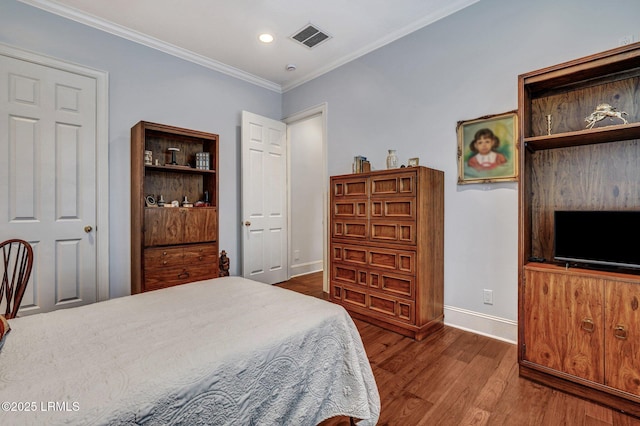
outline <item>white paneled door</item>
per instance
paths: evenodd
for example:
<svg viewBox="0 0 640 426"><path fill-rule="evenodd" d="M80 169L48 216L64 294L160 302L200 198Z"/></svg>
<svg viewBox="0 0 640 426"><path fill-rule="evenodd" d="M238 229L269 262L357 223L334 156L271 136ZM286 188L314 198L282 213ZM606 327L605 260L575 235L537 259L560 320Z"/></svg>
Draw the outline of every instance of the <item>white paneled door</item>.
<svg viewBox="0 0 640 426"><path fill-rule="evenodd" d="M242 111L242 204L243 276L261 282L272 284L288 280L287 191L286 124L248 112Z"/></svg>
<svg viewBox="0 0 640 426"><path fill-rule="evenodd" d="M29 241L33 245L35 258L34 269L22 303L21 315L52 310L95 302L98 298L96 266L96 80L82 75L7 56L0 56L0 239L19 238Z"/></svg>

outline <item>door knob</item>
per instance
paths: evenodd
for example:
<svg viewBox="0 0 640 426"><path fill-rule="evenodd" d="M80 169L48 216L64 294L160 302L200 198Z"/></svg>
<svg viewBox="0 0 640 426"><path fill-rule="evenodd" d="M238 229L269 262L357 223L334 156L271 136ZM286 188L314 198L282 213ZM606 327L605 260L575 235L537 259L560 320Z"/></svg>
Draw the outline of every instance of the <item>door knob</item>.
<svg viewBox="0 0 640 426"><path fill-rule="evenodd" d="M246 221L245 220L244 225L248 227L249 225L250 227L251 223L250 221Z"/></svg>
<svg viewBox="0 0 640 426"><path fill-rule="evenodd" d="M84 231L87 233L90 233L92 230L93 229L92 226L88 225L84 227Z"/></svg>

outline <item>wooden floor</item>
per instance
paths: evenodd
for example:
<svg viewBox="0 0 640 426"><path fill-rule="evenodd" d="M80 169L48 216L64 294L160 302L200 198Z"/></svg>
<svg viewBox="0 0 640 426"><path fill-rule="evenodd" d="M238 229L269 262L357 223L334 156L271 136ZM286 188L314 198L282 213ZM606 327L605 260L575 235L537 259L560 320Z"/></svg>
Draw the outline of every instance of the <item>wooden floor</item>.
<svg viewBox="0 0 640 426"><path fill-rule="evenodd" d="M420 342L355 319L355 324L360 332L374 374L381 398L381 414L378 425L406 426L421 425L437 426L458 425L594 425L640 425L640 420L607 408L518 377L516 345L511 344L446 326L440 331ZM294 278L278 285L298 292L325 299L326 295L322 290L322 272ZM323 421L322 426L349 426L349 420L346 416Z"/></svg>

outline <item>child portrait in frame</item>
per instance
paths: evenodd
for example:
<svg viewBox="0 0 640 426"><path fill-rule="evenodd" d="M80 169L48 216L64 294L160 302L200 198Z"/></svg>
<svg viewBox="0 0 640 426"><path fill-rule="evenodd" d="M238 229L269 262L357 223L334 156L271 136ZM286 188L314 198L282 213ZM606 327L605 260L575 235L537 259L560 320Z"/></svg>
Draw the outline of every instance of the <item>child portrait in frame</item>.
<svg viewBox="0 0 640 426"><path fill-rule="evenodd" d="M472 120L458 122L457 126L458 146L458 184L516 181L518 176L517 115L515 111L505 113L482 117Z"/></svg>

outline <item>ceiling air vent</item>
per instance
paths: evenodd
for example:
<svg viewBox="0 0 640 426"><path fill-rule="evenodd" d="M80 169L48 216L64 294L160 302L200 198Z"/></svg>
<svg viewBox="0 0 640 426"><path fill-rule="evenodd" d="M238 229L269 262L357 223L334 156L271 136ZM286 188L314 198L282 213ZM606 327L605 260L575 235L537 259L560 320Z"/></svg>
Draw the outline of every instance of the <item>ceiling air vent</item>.
<svg viewBox="0 0 640 426"><path fill-rule="evenodd" d="M312 48L325 41L331 38L330 36L315 26L309 24L298 31L291 36L292 39L308 47L308 48Z"/></svg>

